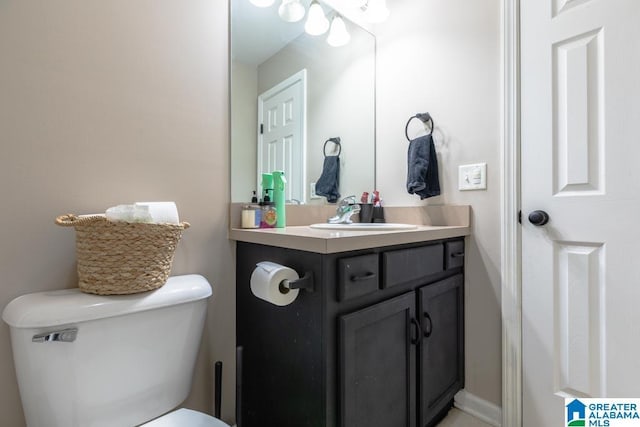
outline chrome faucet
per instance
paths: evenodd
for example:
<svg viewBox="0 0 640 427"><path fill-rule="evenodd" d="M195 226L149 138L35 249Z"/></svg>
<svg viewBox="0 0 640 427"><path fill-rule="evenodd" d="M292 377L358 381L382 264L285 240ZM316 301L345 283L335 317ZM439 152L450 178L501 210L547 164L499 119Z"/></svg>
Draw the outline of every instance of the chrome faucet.
<svg viewBox="0 0 640 427"><path fill-rule="evenodd" d="M353 196L348 196L342 199L337 206L336 215L328 219L327 223L338 224L352 224L351 216L356 213L360 212L360 206L356 203L356 199L355 195L351 195Z"/></svg>

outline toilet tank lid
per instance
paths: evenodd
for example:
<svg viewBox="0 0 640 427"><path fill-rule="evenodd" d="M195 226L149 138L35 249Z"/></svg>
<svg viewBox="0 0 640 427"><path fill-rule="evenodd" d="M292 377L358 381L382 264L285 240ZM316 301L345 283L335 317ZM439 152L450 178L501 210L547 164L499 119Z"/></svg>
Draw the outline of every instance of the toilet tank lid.
<svg viewBox="0 0 640 427"><path fill-rule="evenodd" d="M2 315L3 320L12 327L21 328L34 328L56 326L111 317L150 310L195 301L209 297L212 293L210 284L203 276L197 275L171 276L162 287L153 291L128 295L117 295L103 296L84 293L77 288L27 294L19 297L10 302L5 308Z"/></svg>

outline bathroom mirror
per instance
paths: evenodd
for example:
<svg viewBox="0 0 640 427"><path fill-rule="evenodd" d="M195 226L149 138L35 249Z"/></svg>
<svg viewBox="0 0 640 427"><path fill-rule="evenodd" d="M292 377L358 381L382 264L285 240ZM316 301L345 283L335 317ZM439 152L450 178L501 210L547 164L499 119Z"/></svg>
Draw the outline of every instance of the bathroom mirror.
<svg viewBox="0 0 640 427"><path fill-rule="evenodd" d="M231 138L231 201L236 202L249 202L253 191L261 192L259 170L285 169L287 181L287 199L292 203L318 204L327 203L326 197L314 197L311 190L322 173L325 155L335 155L339 148L339 192L342 197L374 190L375 184L375 36L342 15L350 40L344 45L335 48L326 42L330 31L318 36L308 35L304 29L311 0L301 0L306 12L304 18L296 23L285 22L277 12L282 2L278 0L271 6L262 8L254 6L249 0L230 0L231 50L230 66ZM327 19L331 21L338 13L322 1L321 5ZM326 140L340 137L340 147Z"/></svg>

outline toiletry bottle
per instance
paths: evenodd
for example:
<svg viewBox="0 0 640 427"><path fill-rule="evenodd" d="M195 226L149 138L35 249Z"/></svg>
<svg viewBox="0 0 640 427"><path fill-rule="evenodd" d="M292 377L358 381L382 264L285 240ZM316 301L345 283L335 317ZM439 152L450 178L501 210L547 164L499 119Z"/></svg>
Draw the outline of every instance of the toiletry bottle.
<svg viewBox="0 0 640 427"><path fill-rule="evenodd" d="M253 191L253 193L251 201L251 206L255 213L255 228L259 228L261 223L262 217L262 211L260 206L258 202L258 198L256 194L256 191Z"/></svg>
<svg viewBox="0 0 640 427"><path fill-rule="evenodd" d="M254 190L251 200L251 204L243 206L241 214L241 228L259 228L261 223L262 210L258 203L256 192Z"/></svg>
<svg viewBox="0 0 640 427"><path fill-rule="evenodd" d="M263 201L273 201L273 194L274 184L273 175L270 173L263 173L262 176Z"/></svg>
<svg viewBox="0 0 640 427"><path fill-rule="evenodd" d="M249 229L259 228L261 219L261 211L259 207L254 205L245 205L242 210L241 225L242 228Z"/></svg>
<svg viewBox="0 0 640 427"><path fill-rule="evenodd" d="M276 226L277 220L277 213L273 202L263 201L260 206L261 206L261 215L260 228L272 228Z"/></svg>
<svg viewBox="0 0 640 427"><path fill-rule="evenodd" d="M273 181L273 199L275 206L277 217L276 228L282 228L286 226L286 221L285 202L286 194L285 196L286 179L284 175L284 171L272 171Z"/></svg>

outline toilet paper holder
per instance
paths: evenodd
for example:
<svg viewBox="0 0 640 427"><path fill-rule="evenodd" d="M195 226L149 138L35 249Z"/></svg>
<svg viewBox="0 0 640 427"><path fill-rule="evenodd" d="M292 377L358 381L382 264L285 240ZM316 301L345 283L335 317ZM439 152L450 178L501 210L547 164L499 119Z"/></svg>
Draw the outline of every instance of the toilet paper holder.
<svg viewBox="0 0 640 427"><path fill-rule="evenodd" d="M284 294L288 293L291 289L303 289L309 292L314 292L315 288L314 286L313 273L308 271L307 270L300 279L292 280L284 280L280 283L279 288L280 292Z"/></svg>

